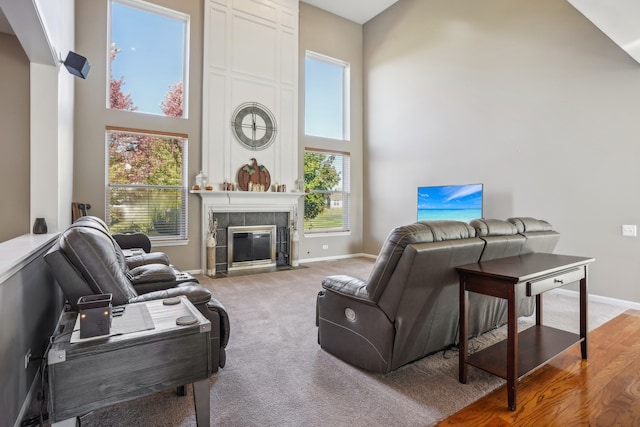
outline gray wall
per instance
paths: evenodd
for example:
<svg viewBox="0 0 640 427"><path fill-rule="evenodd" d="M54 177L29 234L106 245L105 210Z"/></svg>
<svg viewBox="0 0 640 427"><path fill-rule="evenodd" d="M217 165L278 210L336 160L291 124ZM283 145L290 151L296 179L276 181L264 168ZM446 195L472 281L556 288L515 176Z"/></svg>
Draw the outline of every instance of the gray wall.
<svg viewBox="0 0 640 427"><path fill-rule="evenodd" d="M33 357L42 357L50 336L53 332L62 308L63 297L42 256L51 245L51 243L34 255L20 270L0 283L0 427L13 426L17 418L29 390L37 375L40 362L36 360L30 363L26 369L24 365L25 356L30 348Z"/></svg>
<svg viewBox="0 0 640 427"><path fill-rule="evenodd" d="M640 302L640 239L621 236L621 224L640 224L639 169L640 66L564 0L485 0L402 0L364 26L365 94L365 157L364 246L367 253L376 253L392 226L416 221L416 186L482 182L485 186L485 217L531 216L546 219L563 235L555 252L596 257L590 272L590 293Z"/></svg>
<svg viewBox="0 0 640 427"><path fill-rule="evenodd" d="M29 61L17 38L12 35L0 33L0 127L2 134L0 145L0 194L2 217L0 224L0 243L29 232L30 204L29 200L30 182L30 139L29 124L30 108L29 93L30 81L29 77L30 69Z"/></svg>
<svg viewBox="0 0 640 427"><path fill-rule="evenodd" d="M89 214L105 218L105 127L110 125L130 128L185 133L189 135L188 163L188 182L193 183L201 165L202 65L203 17L203 1L155 0L150 2L190 15L191 39L189 73L189 119L179 119L147 114L137 114L106 109L107 65L107 23L108 1L104 0L90 1L76 1L76 50L88 58L91 64L91 73L87 79L76 83L74 170L74 200L92 204ZM187 246L160 247L175 264L186 270L200 269L200 245L201 211L200 198L196 195L188 195L188 233L190 241Z"/></svg>
<svg viewBox="0 0 640 427"><path fill-rule="evenodd" d="M300 258L320 258L358 253L362 252L362 209L363 187L362 179L363 163L363 98L362 29L360 25L304 3L300 3L299 42L299 123L298 127L300 168L302 176L304 147L350 152L351 180L351 202L350 219L351 231L350 235L306 237L300 231ZM350 63L351 86L350 90L351 109L350 114L351 132L349 141L340 141L304 135L304 92L305 86L304 73L305 55L306 49ZM327 244L328 249L321 249Z"/></svg>

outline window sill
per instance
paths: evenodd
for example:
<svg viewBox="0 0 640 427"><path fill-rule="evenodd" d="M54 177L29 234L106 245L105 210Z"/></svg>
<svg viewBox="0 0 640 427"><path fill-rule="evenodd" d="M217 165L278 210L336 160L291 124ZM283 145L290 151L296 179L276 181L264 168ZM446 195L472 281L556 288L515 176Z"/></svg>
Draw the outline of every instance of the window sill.
<svg viewBox="0 0 640 427"><path fill-rule="evenodd" d="M153 248L162 247L181 246L185 246L189 244L189 240L187 239L185 240L151 240L152 250Z"/></svg>

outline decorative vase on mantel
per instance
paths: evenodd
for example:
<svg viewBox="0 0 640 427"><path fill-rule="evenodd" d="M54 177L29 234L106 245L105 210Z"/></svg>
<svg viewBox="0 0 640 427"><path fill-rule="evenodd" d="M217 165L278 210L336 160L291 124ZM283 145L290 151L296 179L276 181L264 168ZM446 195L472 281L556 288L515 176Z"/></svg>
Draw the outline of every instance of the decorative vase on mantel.
<svg viewBox="0 0 640 427"><path fill-rule="evenodd" d="M217 244L216 239L213 233L209 233L206 244L207 260L207 275L213 278L216 274L216 246Z"/></svg>
<svg viewBox="0 0 640 427"><path fill-rule="evenodd" d="M214 211L210 210L208 215L209 217L209 228L207 236L206 245L206 256L207 260L206 265L206 274L211 277L215 277L216 273L216 260L217 230L218 222L214 215Z"/></svg>
<svg viewBox="0 0 640 427"><path fill-rule="evenodd" d="M34 222L32 230L33 234L46 234L48 231L47 222L46 224L45 218L36 218Z"/></svg>

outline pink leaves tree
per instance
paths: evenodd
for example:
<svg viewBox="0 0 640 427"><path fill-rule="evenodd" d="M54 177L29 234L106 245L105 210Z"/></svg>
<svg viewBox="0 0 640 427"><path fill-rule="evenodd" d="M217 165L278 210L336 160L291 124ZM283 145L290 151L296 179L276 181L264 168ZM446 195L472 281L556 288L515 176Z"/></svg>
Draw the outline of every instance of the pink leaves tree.
<svg viewBox="0 0 640 427"><path fill-rule="evenodd" d="M130 93L124 94L122 91L122 87L125 83L123 75L118 79L114 79L112 74L110 74L110 108L121 110L135 111L138 109L134 104ZM120 51L121 50L117 48L115 43L112 42L110 52L110 62L113 62Z"/></svg>
<svg viewBox="0 0 640 427"><path fill-rule="evenodd" d="M183 82L178 82L171 85L168 90L166 94L164 99L161 104L161 107L165 115L171 117L183 117Z"/></svg>

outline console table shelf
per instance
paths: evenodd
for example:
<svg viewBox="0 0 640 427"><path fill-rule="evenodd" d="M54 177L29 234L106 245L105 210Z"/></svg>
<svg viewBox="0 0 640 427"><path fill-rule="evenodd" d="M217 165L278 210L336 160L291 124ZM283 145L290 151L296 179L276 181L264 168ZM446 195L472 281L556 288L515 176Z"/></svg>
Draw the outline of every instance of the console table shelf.
<svg viewBox="0 0 640 427"><path fill-rule="evenodd" d="M591 258L541 253L531 253L523 255L497 259L456 267L459 277L460 328L459 379L461 383L467 383L468 365L474 366L507 380L508 407L511 411L516 409L518 379L525 375L576 344L580 342L582 359L587 359L587 268L595 259ZM472 355L468 355L468 292L474 292L507 300L507 339ZM580 282L580 331L579 335L543 325L543 293L574 282ZM536 325L521 332L518 331L518 304L523 290L526 297L535 297L536 307Z"/></svg>
<svg viewBox="0 0 640 427"><path fill-rule="evenodd" d="M543 325L535 325L519 333L518 346L518 378L522 378L551 359L584 340L579 335ZM503 340L491 346L468 356L466 363L507 380L507 340Z"/></svg>

